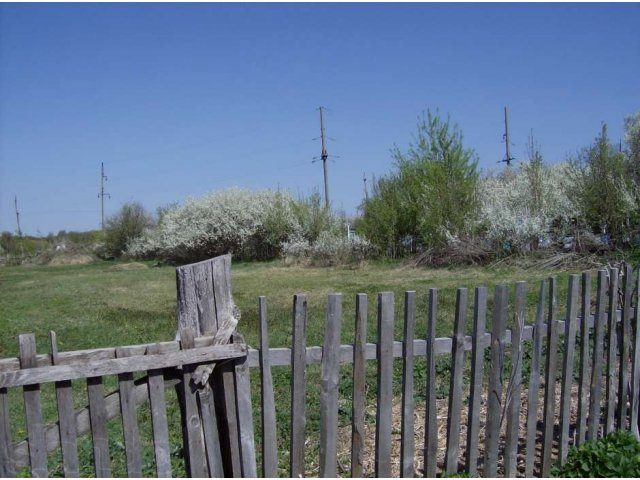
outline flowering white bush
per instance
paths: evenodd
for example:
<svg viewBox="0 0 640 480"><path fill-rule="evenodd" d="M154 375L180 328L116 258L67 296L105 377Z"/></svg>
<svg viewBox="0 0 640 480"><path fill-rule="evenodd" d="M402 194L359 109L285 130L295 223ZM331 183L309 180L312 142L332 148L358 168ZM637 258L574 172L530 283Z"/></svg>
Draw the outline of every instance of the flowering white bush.
<svg viewBox="0 0 640 480"><path fill-rule="evenodd" d="M225 253L233 253L240 258L269 258L277 255L282 242L298 233L301 228L293 211L293 198L287 193L268 191L255 192L244 189L233 188L226 190L213 192L202 198L190 198L182 205L169 208L161 217L156 228L147 230L142 238L130 245L128 253L133 256L163 258L174 261L194 261Z"/></svg>
<svg viewBox="0 0 640 480"><path fill-rule="evenodd" d="M569 164L563 163L551 166L535 165L524 163L515 171L508 171L498 176L491 176L482 180L479 186L480 209L478 223L483 238L494 248L503 249L507 244L512 249L521 249L553 229L560 230L567 226L576 214L576 207L569 194L569 183L572 177L568 174Z"/></svg>
<svg viewBox="0 0 640 480"><path fill-rule="evenodd" d="M292 263L315 264L313 265L327 266L361 262L373 253L373 247L371 243L361 237L355 236L347 238L335 233L325 231L320 234L316 242L310 243L305 240L296 240L284 244L282 250L286 261Z"/></svg>

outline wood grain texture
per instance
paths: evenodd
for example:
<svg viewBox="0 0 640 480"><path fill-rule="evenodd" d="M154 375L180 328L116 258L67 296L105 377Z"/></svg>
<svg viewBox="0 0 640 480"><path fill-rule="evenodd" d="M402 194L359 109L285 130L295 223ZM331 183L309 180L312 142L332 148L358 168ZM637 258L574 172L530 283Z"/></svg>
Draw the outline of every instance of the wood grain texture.
<svg viewBox="0 0 640 480"><path fill-rule="evenodd" d="M459 288L457 291L453 343L449 395L447 425L447 437L445 459L445 473L449 475L458 473L459 451L459 434L461 426L462 390L464 371L464 347L467 307L467 288Z"/></svg>
<svg viewBox="0 0 640 480"><path fill-rule="evenodd" d="M392 292L386 292L378 294L378 351L377 386L376 432L375 447L375 477L391 477L392 413L393 391L393 357L394 313L395 309L394 302L394 296Z"/></svg>
<svg viewBox="0 0 640 480"><path fill-rule="evenodd" d="M293 307L293 334L291 356L292 373L291 382L291 415L296 421L291 423L290 471L290 477L297 477L304 476L305 467L304 462L305 431L306 375L306 335L307 313L307 296L299 294L294 296Z"/></svg>
<svg viewBox="0 0 640 480"><path fill-rule="evenodd" d="M355 339L352 358L353 366L352 434L351 465L351 474L352 478L358 478L363 476L363 458L364 436L366 398L365 393L365 367L366 359L365 354L367 327L368 306L366 294L356 294L356 301L355 326Z"/></svg>
<svg viewBox="0 0 640 480"><path fill-rule="evenodd" d="M111 471L107 425L107 416L104 393L103 381L102 377L92 377L87 379L87 391L89 404L89 408L94 457L94 462L96 477L111 477Z"/></svg>
<svg viewBox="0 0 640 480"><path fill-rule="evenodd" d="M519 435L522 381L523 341L522 337L525 323L526 282L516 282L516 292L513 325L511 331L512 340L511 345L511 370L506 401L506 433L504 459L505 477L515 478L517 474L517 460Z"/></svg>
<svg viewBox="0 0 640 480"><path fill-rule="evenodd" d="M214 396L210 385L205 386L207 387L198 390L198 396L199 406L203 430L203 434L209 475L215 478L224 477L224 469L220 441L220 436L217 419Z"/></svg>
<svg viewBox="0 0 640 480"><path fill-rule="evenodd" d="M28 437L30 464L32 477L48 477L46 444L42 414L40 387L39 385L30 385L24 387L23 391L26 422ZM19 336L19 343L21 367L26 370L35 367L36 345L35 336L32 334L23 334Z"/></svg>
<svg viewBox="0 0 640 480"><path fill-rule="evenodd" d="M504 285L496 285L494 295L493 318L491 342L491 361L489 375L485 445L485 464L483 473L484 477L496 477L498 465L500 432L503 408L502 400L504 358L504 340L506 324L508 297L508 288Z"/></svg>
<svg viewBox="0 0 640 480"><path fill-rule="evenodd" d="M424 453L424 471L426 477L432 478L436 477L437 467L438 431L437 422L436 389L435 348L435 327L437 315L438 290L434 288L429 288L429 297L426 336L426 368L427 372L426 391L425 430Z"/></svg>
<svg viewBox="0 0 640 480"><path fill-rule="evenodd" d="M59 423L58 421L61 448L63 461L63 470L66 478L71 478L79 477L79 463L77 449L77 437L75 417L74 412L72 384L71 381L55 382L56 397ZM49 333L52 364L55 365L58 361L57 337L55 331L50 331Z"/></svg>
<svg viewBox="0 0 640 480"><path fill-rule="evenodd" d="M617 323L614 313L617 307L618 295L619 273L618 269L612 268L610 272L609 290L608 294L609 300L607 333L606 338L607 349L606 353L607 357L606 373L607 377L606 384L606 403L604 433L606 435L613 431L615 426L615 417L617 393L616 391L617 387Z"/></svg>
<svg viewBox="0 0 640 480"><path fill-rule="evenodd" d="M276 412L270 359L268 329L267 302L266 297L260 296L258 303L258 312L260 347L261 401L262 405L261 415L262 425L262 473L264 478L272 478L278 476L278 468Z"/></svg>
<svg viewBox="0 0 640 480"><path fill-rule="evenodd" d="M466 457L466 471L470 477L476 476L478 464L478 450L484 371L484 357L485 345L483 340L485 336L487 293L486 287L479 287L475 289L471 362L471 378L467 432Z"/></svg>
<svg viewBox="0 0 640 480"><path fill-rule="evenodd" d="M588 427L586 435L586 440L594 440L598 438L599 434L601 402L601 391L604 355L605 313L607 281L607 270L601 270L598 272L596 296L596 309L594 325L594 345L592 369L590 388L590 397Z"/></svg>
<svg viewBox="0 0 640 480"><path fill-rule="evenodd" d="M415 291L405 291L404 314L403 351L402 396L400 462L400 469L401 477L406 478L414 478L415 441L414 430L414 358L413 349L415 329L416 295Z"/></svg>
<svg viewBox="0 0 640 480"><path fill-rule="evenodd" d="M13 450L11 436L11 426L8 393L6 388L0 388L0 477L4 478L11 477L15 477L15 462L13 456Z"/></svg>
<svg viewBox="0 0 640 480"><path fill-rule="evenodd" d="M559 328L556 317L557 301L557 284L555 278L549 278L549 307L547 341L547 360L545 382L545 392L543 412L543 422L544 426L543 430L542 445L541 471L543 477L549 477L552 463L552 448L554 432L556 395L556 381Z"/></svg>
<svg viewBox="0 0 640 480"><path fill-rule="evenodd" d="M236 389L236 402L238 423L239 441L241 458L242 478L253 478L257 477L257 466L255 448L255 439L253 421L253 413L252 409L249 367L247 358L243 357L235 361L234 369ZM245 342L237 332L234 336L234 342Z"/></svg>
<svg viewBox="0 0 640 480"><path fill-rule="evenodd" d="M590 331L588 323L588 317L590 316L591 302L591 272L584 272L582 275L580 328L580 366L579 379L578 402L576 445L579 445L585 441L586 437L589 402L589 387L590 383L589 372L589 361Z"/></svg>
<svg viewBox="0 0 640 480"><path fill-rule="evenodd" d="M625 265L623 271L624 271L622 317L620 328L620 336L621 344L619 348L620 360L618 378L618 388L617 421L617 428L623 430L627 430L628 406L628 392L630 375L629 370L630 350L630 343L632 338L631 331L632 300L633 270L630 265Z"/></svg>
<svg viewBox="0 0 640 480"><path fill-rule="evenodd" d="M139 431L137 422L137 418L133 377L132 373L129 372L118 375L120 391L121 415L123 427L123 432L125 444L125 451L127 462L127 468L128 476L137 478L142 476L142 469L140 445ZM118 358L125 358L130 356L131 352L126 349L117 349L116 354Z"/></svg>
<svg viewBox="0 0 640 480"><path fill-rule="evenodd" d="M110 360L92 361L82 365L78 364L46 367L40 367L23 370L0 373L0 388L16 386L33 385L55 381L60 381L140 371L156 368L163 368L209 362L246 356L247 348L245 344L229 344L212 347L195 348L178 352L170 352L159 355L141 355L133 357L119 358Z"/></svg>
<svg viewBox="0 0 640 480"><path fill-rule="evenodd" d="M571 407L571 396L573 380L573 372L577 323L579 275L569 275L569 281L567 303L567 310L565 324L564 347L561 388L560 411L560 424L559 459L561 464L565 463L567 458L569 445L569 434Z"/></svg>
<svg viewBox="0 0 640 480"><path fill-rule="evenodd" d="M166 405L164 374L162 369L154 369L148 371L148 393L150 404L151 415L153 434L154 450L156 465L156 473L159 478L168 478L172 476L170 456L170 449ZM149 354L160 354L163 348L158 344L149 347Z"/></svg>
<svg viewBox="0 0 640 480"><path fill-rule="evenodd" d="M342 321L342 294L330 294L328 298L325 326L323 354L321 369L320 416L320 443L319 447L320 463L320 477L327 477L332 478L337 476L337 453L338 423L339 351Z"/></svg>
<svg viewBox="0 0 640 480"><path fill-rule="evenodd" d="M536 453L535 449L537 436L538 412L540 381L541 378L540 371L542 359L542 352L545 306L547 285L545 280L541 281L535 320L531 362L531 369L527 405L526 457L525 458L525 477L529 478L533 476L535 463Z"/></svg>

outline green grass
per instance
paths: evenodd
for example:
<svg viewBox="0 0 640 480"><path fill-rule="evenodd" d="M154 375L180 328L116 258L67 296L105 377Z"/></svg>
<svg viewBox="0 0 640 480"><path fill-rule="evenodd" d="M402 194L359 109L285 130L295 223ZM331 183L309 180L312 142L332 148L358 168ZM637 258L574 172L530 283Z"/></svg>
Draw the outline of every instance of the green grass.
<svg viewBox="0 0 640 480"><path fill-rule="evenodd" d="M17 334L30 332L36 334L38 353L49 352L47 331L56 330L60 351L171 340L175 333L175 269L171 267L154 267L149 262L144 269L118 270L112 261L92 265L45 267L28 266L0 268L0 329L0 357L17 356ZM527 323L532 323L540 281L554 272L511 268L478 268L424 269L405 268L395 263L374 263L358 268L317 268L287 267L279 262L262 263L234 263L232 267L233 296L243 315L238 328L250 345L258 346L257 299L260 294L267 296L270 346L290 346L292 296L296 293L307 293L309 301L309 309L307 345L323 345L325 299L330 292L343 293L343 322L342 343L353 343L355 293L367 293L369 297L368 341L376 341L376 293L384 291L394 291L396 300L396 340L402 337L403 293L407 290L416 290L418 311L416 337L424 337L426 329L427 292L431 286L439 289L439 313L436 328L438 336L451 336L457 286L470 288L467 332L471 329L471 313L473 305L473 286L489 287L489 312L491 312L493 285L528 280ZM282 470L286 474L288 436L289 368L274 368L274 380L278 402L279 441ZM308 373L308 405L307 433L317 432L319 423L319 367L311 367ZM172 447L175 475L184 474L180 449L179 415L172 391L169 399ZM146 475L153 474L153 458L148 406L139 410ZM25 437L25 422L17 420L21 415L21 392L14 388L10 396L14 441ZM350 366L341 368L341 411L341 424L350 422ZM43 388L43 408L46 422L54 421L56 416L55 396L51 385ZM110 424L111 453L123 452L121 427L117 419ZM92 474L90 440L85 436L79 447L84 468L82 475ZM73 382L76 407L87 405L83 382ZM566 273L559 278L559 317L563 314L567 285ZM114 475L124 475L127 471L122 455L114 455ZM439 395L446 395L447 358L440 357L439 370L443 375L443 388ZM258 379L254 372L252 379L255 403L259 400ZM117 388L117 380L109 377L105 383L107 391ZM375 364L369 362L369 377L375 387ZM317 447L310 446L309 458L317 457ZM423 378L416 372L418 392ZM375 399L375 389L371 388L368 395ZM254 412L259 420L259 408Z"/></svg>

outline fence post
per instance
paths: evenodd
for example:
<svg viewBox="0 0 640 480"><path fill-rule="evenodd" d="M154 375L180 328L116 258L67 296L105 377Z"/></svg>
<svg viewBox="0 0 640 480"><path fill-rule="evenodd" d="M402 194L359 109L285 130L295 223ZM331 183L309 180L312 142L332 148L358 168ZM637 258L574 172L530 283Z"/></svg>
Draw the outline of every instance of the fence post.
<svg viewBox="0 0 640 480"><path fill-rule="evenodd" d="M537 432L538 408L539 400L540 374L540 370L542 358L542 350L544 319L544 315L547 285L545 280L541 280L540 291L536 314L536 320L533 333L533 341L530 380L527 405L527 423L526 444L525 477L533 477L536 452L535 447Z"/></svg>
<svg viewBox="0 0 640 480"><path fill-rule="evenodd" d="M526 282L521 281L516 283L516 291L514 321L511 331L511 367L510 380L507 388L506 409L507 425L504 458L505 477L515 477L517 473L517 453L519 433L522 383L522 360L523 356L522 347L525 318Z"/></svg>
<svg viewBox="0 0 640 480"><path fill-rule="evenodd" d="M433 478L436 476L437 462L438 435L437 424L436 389L435 351L435 327L437 312L438 289L434 288L430 288L429 293L428 316L427 320L426 341L426 369L427 373L426 388L425 433L424 450L424 467L425 477Z"/></svg>
<svg viewBox="0 0 640 480"><path fill-rule="evenodd" d="M589 397L588 398L589 388L589 322L591 310L591 276L590 272L583 272L582 277L581 319L580 330L580 373L578 399L578 415L577 424L576 446L584 442L586 437L587 418Z"/></svg>
<svg viewBox="0 0 640 480"><path fill-rule="evenodd" d="M367 294L356 294L355 335L353 366L352 433L351 470L351 475L353 478L362 477L363 473L363 457L364 435L365 411L365 365L366 361L365 354L367 327Z"/></svg>
<svg viewBox="0 0 640 480"><path fill-rule="evenodd" d="M550 473L554 427L555 420L557 356L558 350L558 323L556 317L557 287L556 278L549 278L549 309L547 329L547 359L545 383L545 392L543 417L544 427L542 441L542 458L541 467L542 477L549 477Z"/></svg>
<svg viewBox="0 0 640 480"><path fill-rule="evenodd" d="M633 325L633 352L631 398L631 413L630 420L631 430L640 441L639 421L640 395L640 267L637 272L635 315Z"/></svg>
<svg viewBox="0 0 640 480"><path fill-rule="evenodd" d="M325 339L322 356L321 375L320 422L320 477L336 478L338 423L339 353L340 345L342 314L342 294L331 294L328 298L328 302L324 335Z"/></svg>
<svg viewBox="0 0 640 480"><path fill-rule="evenodd" d="M484 371L485 334L487 291L486 287L477 287L475 291L472 346L471 363L471 374L470 397L469 401L467 433L466 456L466 472L472 477L477 473L478 453L478 442L482 396Z"/></svg>
<svg viewBox="0 0 640 480"><path fill-rule="evenodd" d="M304 477L304 469L305 423L306 423L305 412L306 360L306 335L307 313L307 295L296 294L293 300L293 343L291 355L292 374L291 381L291 436L290 459L290 477Z"/></svg>
<svg viewBox="0 0 640 480"><path fill-rule="evenodd" d="M414 476L415 441L414 436L414 346L415 314L415 291L406 291L405 296L404 323L403 357L402 413L401 441L400 470L400 476L404 478L409 478Z"/></svg>
<svg viewBox="0 0 640 480"><path fill-rule="evenodd" d="M394 297L392 291L378 294L378 333L377 356L378 367L377 372L377 381L378 385L377 394L378 403L376 417L375 462L375 477L391 477L392 408L393 394L392 384L393 374Z"/></svg>
<svg viewBox="0 0 640 480"><path fill-rule="evenodd" d="M268 478L277 477L278 460L277 455L276 422L276 416L273 385L271 370L267 321L267 302L266 297L260 295L258 307L260 345L260 352L259 359L260 363L262 412L262 449L263 477Z"/></svg>
<svg viewBox="0 0 640 480"><path fill-rule="evenodd" d="M594 319L594 346L590 393L588 428L586 436L586 440L594 440L598 438L600 423L601 393L602 373L604 357L604 349L605 311L605 296L607 277L607 270L600 270L598 273L596 299L596 309Z"/></svg>
<svg viewBox="0 0 640 480"><path fill-rule="evenodd" d="M622 312L621 333L620 338L621 342L618 393L618 411L617 420L618 428L622 430L626 430L627 412L627 396L629 385L629 346L631 338L631 312L632 286L633 282L632 277L633 268L629 265L625 265L624 270L624 285L623 290L624 294L622 308Z"/></svg>
<svg viewBox="0 0 640 480"><path fill-rule="evenodd" d="M467 288L459 288L457 292L455 317L454 334L452 341L452 358L450 382L447 425L447 435L445 465L445 472L448 474L454 474L458 472L459 452L459 442L462 396L462 388L464 368L464 350L465 330L467 303Z"/></svg>
<svg viewBox="0 0 640 480"><path fill-rule="evenodd" d="M485 440L485 464L483 477L496 477L498 464L500 432L503 416L502 398L503 378L505 333L508 299L508 289L506 285L496 285L494 294L493 319L491 342L491 362L489 375L488 400Z"/></svg>
<svg viewBox="0 0 640 480"><path fill-rule="evenodd" d="M616 391L617 384L616 379L617 336L617 307L619 275L619 270L613 267L610 272L608 322L607 341L607 370L606 393L606 411L604 435L606 435L614 430L615 405L617 396Z"/></svg>

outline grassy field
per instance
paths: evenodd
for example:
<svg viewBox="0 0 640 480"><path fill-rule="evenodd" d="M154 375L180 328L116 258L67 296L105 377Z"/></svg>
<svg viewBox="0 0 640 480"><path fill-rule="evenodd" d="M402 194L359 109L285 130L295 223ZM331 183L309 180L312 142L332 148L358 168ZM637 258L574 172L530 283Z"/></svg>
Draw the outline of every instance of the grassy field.
<svg viewBox="0 0 640 480"><path fill-rule="evenodd" d="M0 337L0 357L17 356L17 334L30 332L36 334L39 353L48 352L47 331L56 330L60 351L170 340L175 334L175 269L171 267L154 267L150 264L126 264L104 262L90 265L46 267L6 267L0 269L0 326L4 334ZM277 262L265 263L237 263L232 266L233 296L242 313L239 330L250 345L258 345L256 306L258 295L266 295L268 303L271 346L289 346L291 341L291 308L293 293L306 293L309 297L308 345L322 345L326 297L329 293L340 292L344 295L342 343L352 343L355 293L369 293L369 341L375 341L376 293L390 290L396 294L396 339L401 339L403 291L416 289L418 296L418 337L424 336L428 288L440 288L437 336L451 336L456 287L470 288L469 309L473 304L473 286L489 287L490 313L493 285L524 280L528 281L528 323L532 321L540 280L554 274L559 278L560 315L567 286L566 275L548 271L524 270L511 267L492 268L418 269L404 267L396 263L376 263L356 268L313 268L289 267ZM274 380L278 399L279 443L282 451L286 451L288 439L288 368L274 369ZM146 474L153 474L153 458L148 408L140 408L140 417L143 445ZM308 431L313 432L318 428L316 367L309 369L309 407ZM180 450L178 408L170 408L175 475L184 474ZM48 386L43 389L43 402L46 420L56 419L54 390ZM109 432L112 452L123 451L120 423L112 420ZM79 446L84 465L82 475L91 475L91 445L86 436ZM16 391L11 394L11 412L16 419L21 416L21 393ZM86 406L86 396L82 382L74 382L76 407ZM342 368L341 390L348 399L350 384L350 367ZM14 441L25 436L25 424L18 419L13 426ZM114 475L126 474L125 465L123 459L114 461ZM284 453L281 459L282 474L286 474L287 457ZM113 379L106 382L107 389L116 389L117 381ZM257 379L254 375L254 397L258 398ZM350 405L340 404L344 412L350 412ZM347 413L340 423L350 422ZM447 370L446 359L442 358L443 370ZM169 404L175 406L175 399L170 396ZM311 446L310 459L316 453ZM376 368L371 365L373 377Z"/></svg>

